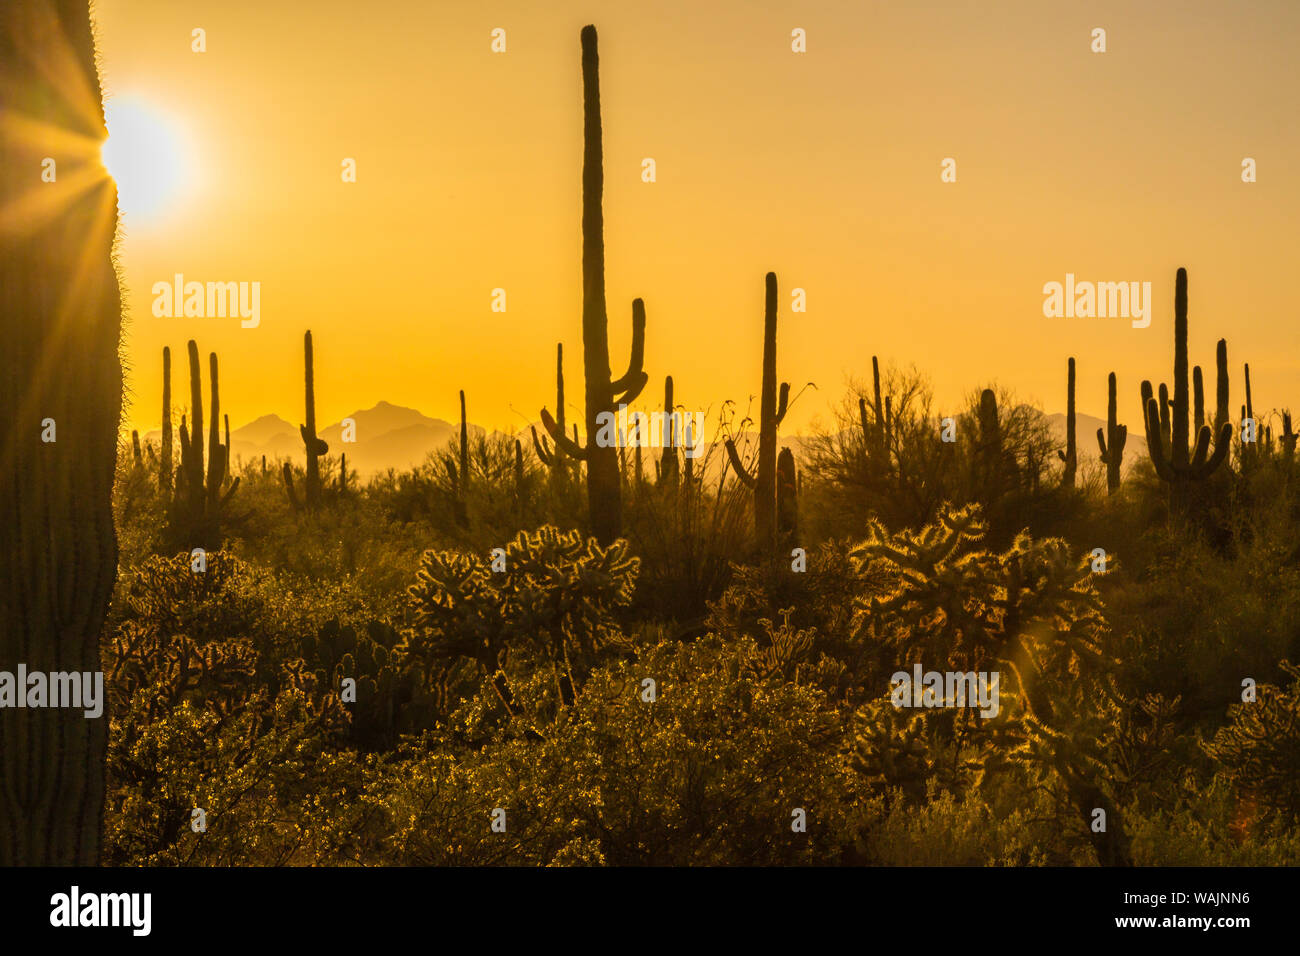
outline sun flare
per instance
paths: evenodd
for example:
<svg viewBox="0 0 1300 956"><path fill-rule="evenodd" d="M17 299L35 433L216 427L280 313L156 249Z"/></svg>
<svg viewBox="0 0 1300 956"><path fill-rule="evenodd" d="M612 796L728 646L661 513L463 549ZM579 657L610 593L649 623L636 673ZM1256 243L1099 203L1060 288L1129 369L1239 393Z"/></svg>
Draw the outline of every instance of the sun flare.
<svg viewBox="0 0 1300 956"><path fill-rule="evenodd" d="M101 152L104 165L117 183L120 211L128 224L159 220L179 201L188 185L192 171L192 163L176 122L152 104L139 98L125 97L109 99L104 106L109 137L104 143Z"/></svg>

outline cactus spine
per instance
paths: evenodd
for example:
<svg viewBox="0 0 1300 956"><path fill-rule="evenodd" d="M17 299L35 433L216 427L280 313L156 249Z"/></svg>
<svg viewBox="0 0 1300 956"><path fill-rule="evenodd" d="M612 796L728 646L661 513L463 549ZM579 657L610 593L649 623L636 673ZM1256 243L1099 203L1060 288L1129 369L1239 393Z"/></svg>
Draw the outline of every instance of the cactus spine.
<svg viewBox="0 0 1300 956"><path fill-rule="evenodd" d="M307 330L304 336L305 388L305 424L300 424L300 433L304 443L306 454L306 464L304 484L305 503L307 508L313 510L319 507L321 498L321 485L319 459L328 452L328 445L317 436L314 391L314 354L311 331Z"/></svg>
<svg viewBox="0 0 1300 956"><path fill-rule="evenodd" d="M541 411L542 420L553 441L572 457L586 462L588 501L592 531L600 544L607 547L622 534L621 482L615 441L607 440L613 429L606 422L618 405L628 405L638 396L648 380L643 368L645 313L641 298L633 301L633 335L629 367L623 376L611 382L610 374L605 293L602 194L603 186L602 150L597 39L596 27L588 25L581 32L582 64L584 95L583 237L583 333L587 440L583 447L570 440L545 408Z"/></svg>
<svg viewBox="0 0 1300 956"><path fill-rule="evenodd" d="M1068 360L1067 413L1067 441L1066 450L1056 452L1064 465L1062 477L1062 486L1069 488L1074 488L1077 468L1076 433L1076 414L1075 397L1076 375L1075 359L1071 356Z"/></svg>
<svg viewBox="0 0 1300 956"><path fill-rule="evenodd" d="M1127 436L1127 427L1117 423L1117 385L1116 374L1111 372L1108 379L1108 399L1107 422L1105 430L1098 428L1097 435L1101 460L1107 465L1107 483L1108 495L1114 495L1121 485L1121 467Z"/></svg>
<svg viewBox="0 0 1300 956"><path fill-rule="evenodd" d="M769 272L765 278L765 302L761 392L760 397L760 429L758 459L755 473L751 476L740 460L733 440L727 438L725 447L732 466L745 486L753 489L755 500L755 528L760 547L770 550L776 541L777 521L776 479L777 431L788 409L789 383L780 383L778 396L776 368L777 282L776 273Z"/></svg>
<svg viewBox="0 0 1300 956"><path fill-rule="evenodd" d="M1187 506L1192 484L1204 481L1223 463L1231 445L1232 428L1227 419L1228 387L1226 341L1220 339L1217 350L1217 394L1214 451L1210 454L1211 428L1202 426L1193 445L1189 445L1189 415L1191 411L1188 384L1188 295L1186 269L1180 268L1177 273L1175 295L1175 354L1172 417L1162 411L1152 396L1150 382L1142 382L1142 391L1149 456L1159 477L1170 486L1171 501L1179 510ZM1170 430L1166 439L1165 422L1170 422ZM1162 393L1167 396L1167 389L1162 385Z"/></svg>

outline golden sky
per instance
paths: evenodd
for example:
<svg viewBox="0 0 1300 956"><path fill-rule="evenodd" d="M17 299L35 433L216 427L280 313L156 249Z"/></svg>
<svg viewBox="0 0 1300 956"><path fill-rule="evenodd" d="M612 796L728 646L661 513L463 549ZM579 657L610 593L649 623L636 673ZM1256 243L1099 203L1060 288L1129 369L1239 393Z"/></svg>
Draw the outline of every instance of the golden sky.
<svg viewBox="0 0 1300 956"><path fill-rule="evenodd" d="M182 354L187 338L220 355L223 408L236 426L267 412L302 421L302 331L315 333L317 413L322 425L383 399L452 420L463 387L475 423L514 430L554 403L554 343L564 341L570 402L581 402L580 278L581 26L598 25L605 138L607 278L613 374L626 367L632 298L647 301L646 400L661 401L663 375L674 375L678 402L699 410L758 392L764 272L776 271L782 293L777 374L794 385L818 383L791 411L786 434L805 428L842 398L846 375L869 376L871 355L926 370L943 405L994 379L1051 412L1064 410L1066 356L1079 360L1079 411L1104 416L1107 372L1119 374L1121 420L1136 428L1140 379L1170 379L1173 272L1189 268L1192 361L1212 368L1214 340L1228 337L1235 409L1242 397L1241 362L1250 361L1257 409L1284 405L1300 391L1300 324L1290 295L1300 206L1299 4L1291 2L703 2L479 2L399 0L99 0L95 12L108 97L144 103L185 147L184 182L161 217L126 214L119 256L128 293L129 421L144 430L158 425L162 345ZM1042 286L1071 272L1082 280L1152 282L1155 320L1143 330L1122 319L1044 318ZM261 282L261 325L249 330L232 318L154 318L151 287L179 272L194 280ZM806 289L807 313L790 313L789 291ZM1258 183L1241 182L1242 158L1257 160ZM939 181L944 157L957 160L957 183ZM656 159L657 183L641 182L642 158ZM1106 29L1107 53L1091 53L1093 28ZM341 181L343 158L357 159L357 183ZM491 312L492 289L507 290L507 312ZM807 53L791 52L792 29L806 30ZM490 51L494 27L506 29L506 53ZM193 28L205 29L207 52L191 52Z"/></svg>

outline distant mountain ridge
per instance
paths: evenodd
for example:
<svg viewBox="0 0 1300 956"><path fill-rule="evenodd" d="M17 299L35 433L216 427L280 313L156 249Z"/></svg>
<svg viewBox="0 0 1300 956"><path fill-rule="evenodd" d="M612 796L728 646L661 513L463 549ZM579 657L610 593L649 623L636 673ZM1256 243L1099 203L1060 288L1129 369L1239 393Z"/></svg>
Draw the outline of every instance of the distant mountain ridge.
<svg viewBox="0 0 1300 956"><path fill-rule="evenodd" d="M421 465L431 453L447 448L458 436L459 424L428 416L416 409L380 401L370 408L358 410L345 417L354 421L356 442L342 443L342 420L318 429L318 435L328 443L331 456L346 452L349 466L364 479L391 469L406 471ZM269 464L286 458L297 463L303 456L303 446L297 425L275 414L265 414L231 431L232 452L236 462L256 462L265 454ZM1105 421L1085 414L1076 415L1077 439L1080 457L1097 455L1095 434L1098 427L1105 428ZM1126 464L1146 454L1140 431L1136 437L1132 433L1125 449ZM809 437L783 434L780 440L801 458ZM1065 415L1058 413L1045 416L1048 425L1064 445ZM532 454L532 440L527 426L509 436L521 439L527 453ZM651 471L661 449L645 449L646 468ZM468 426L472 436L485 435L486 429L472 423ZM155 429L142 437L157 443L161 432ZM743 452L746 438L756 439L756 433L736 437ZM699 451L702 458L710 454L708 443Z"/></svg>

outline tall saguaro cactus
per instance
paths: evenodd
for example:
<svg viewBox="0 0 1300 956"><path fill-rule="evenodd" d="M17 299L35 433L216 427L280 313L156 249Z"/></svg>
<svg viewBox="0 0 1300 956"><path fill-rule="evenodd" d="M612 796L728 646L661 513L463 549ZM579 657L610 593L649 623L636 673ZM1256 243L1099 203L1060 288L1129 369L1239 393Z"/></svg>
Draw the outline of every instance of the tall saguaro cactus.
<svg viewBox="0 0 1300 956"><path fill-rule="evenodd" d="M1075 359L1071 356L1068 360L1067 413L1067 448L1057 453L1064 466L1062 477L1062 486L1070 488L1074 487L1077 468L1075 391L1076 379Z"/></svg>
<svg viewBox="0 0 1300 956"><path fill-rule="evenodd" d="M304 336L305 388L305 424L300 424L300 433L304 443L306 454L306 464L304 486L305 506L310 509L318 509L321 499L321 484L319 458L328 453L328 444L317 436L314 393L314 356L312 335L309 329Z"/></svg>
<svg viewBox="0 0 1300 956"><path fill-rule="evenodd" d="M173 482L173 440L171 416L171 355L169 346L163 348L163 367L162 428L159 473L159 492L164 501L170 498Z"/></svg>
<svg viewBox="0 0 1300 956"><path fill-rule="evenodd" d="M645 317L644 303L638 298L633 301L632 346L628 369L619 379L611 380L608 344L605 288L602 196L603 169L597 40L595 26L587 25L581 32L584 114L583 216L583 332L587 442L581 446L569 438L545 408L540 415L553 442L571 457L586 462L588 500L592 530L600 544L607 547L622 534L621 480L613 425L602 428L602 420L618 406L632 403L649 380L643 367Z"/></svg>
<svg viewBox="0 0 1300 956"><path fill-rule="evenodd" d="M116 193L97 156L106 135L88 4L85 0L4 0L0 12L0 266L0 494L0 666L11 670L20 662L31 672L101 672L99 639L116 573L117 550L111 501L122 397L122 371L119 359L121 300L111 255L116 223ZM88 720L80 709L46 707L0 708L0 865L92 865L98 863L108 716ZM54 160L57 180L42 182L45 158Z"/></svg>
<svg viewBox="0 0 1300 956"><path fill-rule="evenodd" d="M769 272L765 278L765 301L761 391L760 396L760 428L758 458L755 473L751 476L740 459L733 440L727 438L725 447L732 466L743 484L753 489L755 500L755 528L760 547L769 548L776 543L777 520L776 477L777 453L777 431L786 414L789 394L789 383L780 382L778 398L776 367L777 280L775 273Z"/></svg>
<svg viewBox="0 0 1300 956"><path fill-rule="evenodd" d="M1194 446L1189 445L1189 418L1191 406L1188 384L1188 294L1186 269L1179 268L1176 276L1174 389L1168 433L1162 431L1161 408L1152 394L1150 381L1141 383L1149 456L1160 479L1170 486L1171 502L1180 510L1186 507L1193 484L1206 480L1224 462L1231 445L1232 427L1228 419L1228 385L1226 341L1220 339L1217 350L1217 394L1215 426L1217 437L1207 425L1199 429ZM1214 436L1214 451L1210 453L1210 443Z"/></svg>
<svg viewBox="0 0 1300 956"><path fill-rule="evenodd" d="M1111 372L1108 379L1108 399L1107 422L1105 430L1098 428L1097 435L1101 460L1107 465L1107 483L1108 495L1114 495L1121 485L1121 468L1124 450L1127 438L1127 427L1117 423L1117 383L1116 374Z"/></svg>

